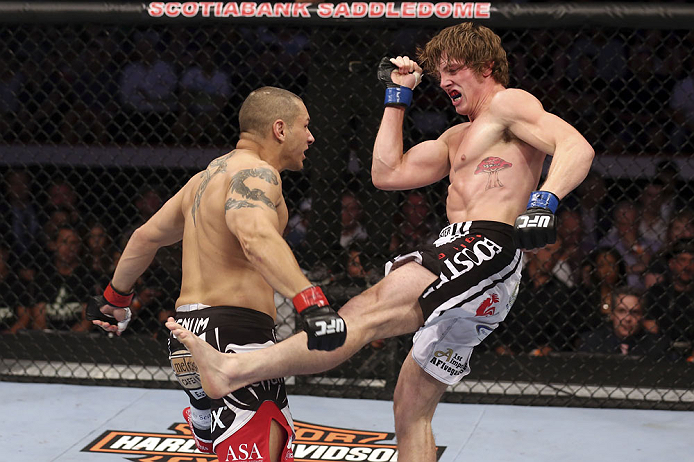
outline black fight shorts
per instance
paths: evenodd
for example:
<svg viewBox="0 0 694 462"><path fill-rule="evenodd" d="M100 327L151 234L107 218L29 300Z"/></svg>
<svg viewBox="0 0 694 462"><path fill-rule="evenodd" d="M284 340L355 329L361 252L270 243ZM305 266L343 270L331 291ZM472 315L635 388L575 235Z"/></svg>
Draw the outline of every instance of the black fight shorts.
<svg viewBox="0 0 694 462"><path fill-rule="evenodd" d="M170 334L169 341L169 354L172 366L179 382L189 396L191 404L199 409L211 409L211 434L215 447L221 442L231 437L250 421L265 402L272 402L286 421L280 423L292 431L288 435L290 444L293 439L293 423L288 404L284 379L280 378L262 381L242 388L220 399L209 399L203 391L195 364L185 347ZM276 341L273 319L265 313L241 307L222 306L210 307L199 304L177 306L176 321L221 352L228 353L243 353L272 346Z"/></svg>

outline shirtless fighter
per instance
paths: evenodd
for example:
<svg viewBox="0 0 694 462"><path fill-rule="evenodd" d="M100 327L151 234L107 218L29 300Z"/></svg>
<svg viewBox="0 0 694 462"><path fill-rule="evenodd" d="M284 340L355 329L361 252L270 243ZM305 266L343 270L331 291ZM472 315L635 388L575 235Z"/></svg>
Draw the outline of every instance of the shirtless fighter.
<svg viewBox="0 0 694 462"><path fill-rule="evenodd" d="M313 286L303 274L281 233L287 223L288 212L282 193L280 171L302 169L305 151L315 140L309 129L309 116L303 101L291 92L273 87L264 87L250 93L239 112L240 137L235 150L212 161L205 170L195 175L149 220L132 234L114 272L113 279L102 296L89 301L88 315L94 324L120 335L130 320L131 287L148 266L159 248L182 240L183 255L181 292L176 302L176 319L218 351L243 355L250 351L263 349L275 343L274 327L276 315L274 290L292 299L303 321L308 349L332 350L342 345L346 335L344 322L328 304L320 288ZM200 451L217 454L219 460L251 459L266 462L293 461L292 446L294 432L283 379L279 376L268 376L246 387L209 398L202 389L196 366L188 351L172 336L169 340L169 351L172 368L189 397L191 406L184 411Z"/></svg>
<svg viewBox="0 0 694 462"><path fill-rule="evenodd" d="M404 190L421 187L449 177L450 184L446 202L449 225L442 230L436 243L397 257L386 266L387 277L346 304L339 312L349 329L345 345L332 352L307 351L303 332L265 350L245 355L221 355L170 318L166 326L189 348L199 367L204 389L212 396L220 396L249 383L271 377L316 373L337 366L370 340L414 332L414 344L401 369L394 397L395 428L401 462L437 460L431 423L437 403L448 386L457 383L470 371L469 362L473 348L495 329L506 316L515 299L521 275L523 249L538 248L555 241L555 212L559 201L582 181L589 169L595 152L584 138L568 123L546 111L534 96L520 89L508 89L508 63L499 37L487 28L469 22L446 28L429 41L418 57L427 72L437 78L458 113L470 119L447 130L438 139L422 142L403 153L402 122L423 69L407 56L381 61L378 75L387 84L384 113L373 150L372 180L379 189ZM536 190L546 155L554 156L543 186Z"/></svg>

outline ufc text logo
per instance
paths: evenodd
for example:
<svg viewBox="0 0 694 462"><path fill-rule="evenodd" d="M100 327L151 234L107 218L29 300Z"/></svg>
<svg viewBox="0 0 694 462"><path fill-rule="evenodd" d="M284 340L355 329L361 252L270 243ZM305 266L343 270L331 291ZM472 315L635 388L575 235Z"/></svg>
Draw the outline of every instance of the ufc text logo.
<svg viewBox="0 0 694 462"><path fill-rule="evenodd" d="M519 222L517 225L518 228L544 228L549 226L550 219L551 217L547 215L535 216L531 218L524 215L518 217Z"/></svg>
<svg viewBox="0 0 694 462"><path fill-rule="evenodd" d="M332 319L329 323L325 321L316 321L315 325L320 328L315 334L315 336L322 336L328 334L332 334L342 332L345 330L344 323L343 319Z"/></svg>

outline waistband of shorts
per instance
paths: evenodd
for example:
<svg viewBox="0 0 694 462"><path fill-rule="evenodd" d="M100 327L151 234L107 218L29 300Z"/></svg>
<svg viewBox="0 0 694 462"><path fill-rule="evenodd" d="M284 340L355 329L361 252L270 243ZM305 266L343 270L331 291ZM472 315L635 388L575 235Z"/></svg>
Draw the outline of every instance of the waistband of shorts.
<svg viewBox="0 0 694 462"><path fill-rule="evenodd" d="M512 234L514 229L512 225L506 223L494 221L476 220L478 221L471 221L452 223L442 229L439 234L439 237L444 237L454 235L465 235L475 231L489 230L504 233Z"/></svg>
<svg viewBox="0 0 694 462"><path fill-rule="evenodd" d="M275 320L268 314L251 308L235 306L210 306L203 304L197 303L195 304L182 305L176 308L176 312L186 316L199 317L208 315L213 316L217 319L223 319L228 316L234 319L233 323L239 326L246 325L250 327L267 328L273 328L275 324Z"/></svg>
<svg viewBox="0 0 694 462"><path fill-rule="evenodd" d="M211 308L209 307L211 306L200 303L194 303L190 304L187 304L176 307L175 311L178 312L189 312L207 308Z"/></svg>

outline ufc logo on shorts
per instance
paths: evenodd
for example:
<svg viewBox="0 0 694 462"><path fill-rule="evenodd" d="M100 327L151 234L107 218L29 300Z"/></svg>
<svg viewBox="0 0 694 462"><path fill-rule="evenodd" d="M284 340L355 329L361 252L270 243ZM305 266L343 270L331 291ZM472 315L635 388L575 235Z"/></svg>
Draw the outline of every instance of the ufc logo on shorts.
<svg viewBox="0 0 694 462"><path fill-rule="evenodd" d="M548 227L550 220L550 216L546 215L540 216L535 216L532 218L527 217L529 216L522 215L518 217L521 222L517 224L517 228L541 228Z"/></svg>
<svg viewBox="0 0 694 462"><path fill-rule="evenodd" d="M315 325L321 329L314 334L317 336L322 336L328 334L332 334L342 332L345 330L344 325L344 321L341 319L332 319L329 323L322 321L316 321Z"/></svg>

